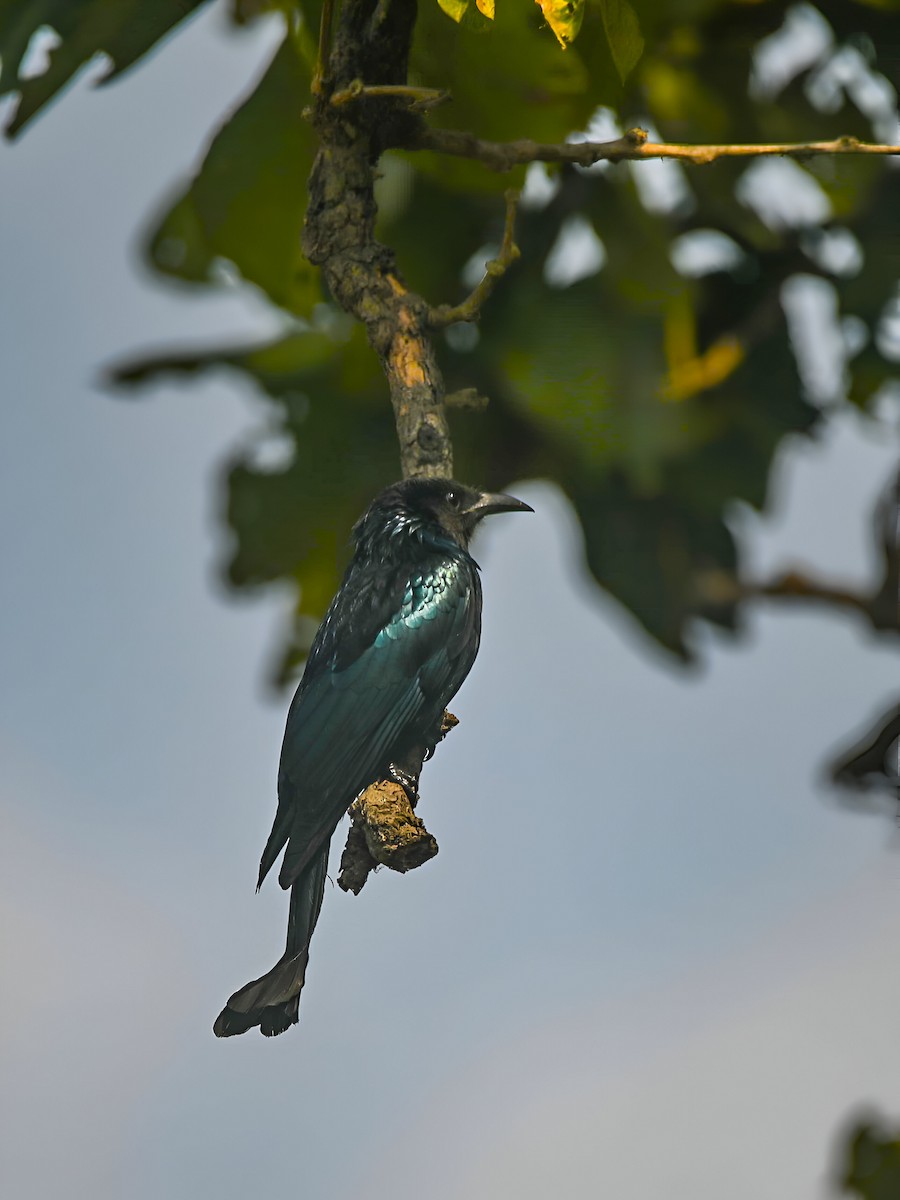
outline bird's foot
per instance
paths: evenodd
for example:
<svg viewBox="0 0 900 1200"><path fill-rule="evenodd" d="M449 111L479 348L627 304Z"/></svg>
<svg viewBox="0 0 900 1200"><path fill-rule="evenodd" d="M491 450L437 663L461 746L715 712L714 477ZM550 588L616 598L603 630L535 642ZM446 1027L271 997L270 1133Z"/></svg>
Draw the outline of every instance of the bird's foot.
<svg viewBox="0 0 900 1200"><path fill-rule="evenodd" d="M418 788L418 776L409 773L392 762L388 770L389 778L403 789L412 807L415 807L419 797Z"/></svg>

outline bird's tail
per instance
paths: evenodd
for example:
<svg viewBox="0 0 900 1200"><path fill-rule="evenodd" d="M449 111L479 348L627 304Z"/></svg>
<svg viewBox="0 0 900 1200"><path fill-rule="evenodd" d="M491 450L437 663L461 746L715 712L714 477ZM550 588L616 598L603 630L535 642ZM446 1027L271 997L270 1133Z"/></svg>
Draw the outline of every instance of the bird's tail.
<svg viewBox="0 0 900 1200"><path fill-rule="evenodd" d="M226 1037L243 1033L257 1025L264 1036L272 1036L282 1033L298 1020L299 1000L309 958L309 945L321 909L327 872L329 845L328 840L292 885L285 953L275 966L262 977L249 983L233 994L212 1027L216 1037Z"/></svg>

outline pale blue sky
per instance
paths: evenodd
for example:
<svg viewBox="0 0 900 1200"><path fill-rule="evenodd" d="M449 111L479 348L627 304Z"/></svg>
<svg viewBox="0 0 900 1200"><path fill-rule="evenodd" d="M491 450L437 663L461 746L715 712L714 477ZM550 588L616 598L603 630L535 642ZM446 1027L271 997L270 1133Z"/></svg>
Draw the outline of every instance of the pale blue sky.
<svg viewBox="0 0 900 1200"><path fill-rule="evenodd" d="M0 887L5 962L0 1047L5 1193L19 1200L179 1200L273 1194L403 1200L476 1196L720 1200L819 1197L832 1134L851 1108L866 1101L900 1113L897 835L888 823L847 814L818 780L827 749L898 690L898 650L831 614L758 611L741 643L706 633L703 671L674 674L618 608L585 580L572 513L548 484L519 483L536 516L496 519L477 546L485 583L485 632L480 661L454 707L463 722L426 770L423 805L442 853L407 878L381 872L358 899L328 890L297 1029L279 1039L214 1040L210 1024L230 991L275 961L283 939L286 899L274 885L253 896L256 864L274 809L275 772L287 700L268 697L261 683L285 600L276 590L238 603L214 583L222 543L217 472L229 450L264 420L264 406L227 375L120 400L96 387L101 367L133 347L265 333L274 321L252 297L204 297L159 283L135 269L137 232L265 58L276 31L269 25L235 36L214 10L122 82L98 92L81 84L0 157L4 391L0 444L2 837ZM773 520L736 514L762 569L798 560L853 580L871 567L867 514L896 457L896 415L878 429L848 416L815 444L790 447L779 463Z"/></svg>

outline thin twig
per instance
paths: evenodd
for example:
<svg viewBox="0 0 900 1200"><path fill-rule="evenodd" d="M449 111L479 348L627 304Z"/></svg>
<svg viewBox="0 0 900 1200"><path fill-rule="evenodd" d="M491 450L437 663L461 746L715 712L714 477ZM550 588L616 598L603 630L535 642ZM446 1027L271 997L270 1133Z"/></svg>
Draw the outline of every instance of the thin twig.
<svg viewBox="0 0 900 1200"><path fill-rule="evenodd" d="M506 209L504 233L498 256L485 264L485 273L482 279L466 299L456 306L441 305L428 311L428 325L435 329L444 328L454 323L477 320L483 305L491 295L500 279L520 256L520 251L514 240L515 220L519 196L517 191L510 189L505 193Z"/></svg>
<svg viewBox="0 0 900 1200"><path fill-rule="evenodd" d="M333 19L336 0L323 0L316 62L311 84L311 93L316 97L323 92L328 70L328 65L332 36Z"/></svg>
<svg viewBox="0 0 900 1200"><path fill-rule="evenodd" d="M393 97L407 101L410 110L420 112L432 109L446 102L450 97L448 92L436 89L406 85L364 85L361 80L354 80L349 86L333 93L329 102L336 107L341 107L359 99Z"/></svg>
<svg viewBox="0 0 900 1200"><path fill-rule="evenodd" d="M855 611L863 615L874 629L881 633L900 633L900 472L898 472L878 502L873 517L877 541L880 545L882 561L882 576L870 593L859 593L843 588L823 584L797 571L788 571L767 583L737 583L738 599L761 597L792 601L812 601Z"/></svg>
<svg viewBox="0 0 900 1200"><path fill-rule="evenodd" d="M505 172L516 166L533 162L568 163L587 167L602 161L612 162L670 158L698 164L705 164L724 157L784 156L801 159L819 155L900 155L900 146L862 142L855 137L845 136L829 141L798 143L738 144L682 144L649 142L647 132L638 128L629 130L621 137L610 141L551 144L522 139L505 143L486 141L464 131L433 129L423 124L408 148L433 151L478 160L494 171Z"/></svg>
<svg viewBox="0 0 900 1200"><path fill-rule="evenodd" d="M479 393L475 387L468 387L444 395L444 407L460 409L479 410L486 408L489 403L489 398Z"/></svg>
<svg viewBox="0 0 900 1200"><path fill-rule="evenodd" d="M789 570L767 581L740 580L728 572L707 571L697 577L696 582L701 603L716 607L728 606L751 600L766 599L790 603L814 603L840 608L859 613L876 629L883 631L897 631L897 624L888 624L883 620L876 603L877 598L816 580L797 570Z"/></svg>
<svg viewBox="0 0 900 1200"><path fill-rule="evenodd" d="M788 571L773 579L765 582L746 582L741 585L742 598L766 598L787 601L805 601L816 602L856 611L871 619L870 602L867 597L848 589L822 583L796 571Z"/></svg>

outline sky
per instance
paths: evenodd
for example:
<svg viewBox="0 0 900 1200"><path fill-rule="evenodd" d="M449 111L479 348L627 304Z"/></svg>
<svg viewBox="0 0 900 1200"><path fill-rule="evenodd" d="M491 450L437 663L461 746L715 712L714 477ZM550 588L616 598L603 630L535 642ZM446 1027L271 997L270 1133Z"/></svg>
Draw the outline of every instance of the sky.
<svg viewBox="0 0 900 1200"><path fill-rule="evenodd" d="M574 517L560 493L543 481L509 481L536 514L493 519L479 539L486 617L480 660L453 707L461 721L423 776L423 811L441 854L405 878L380 871L358 899L328 888L297 1027L282 1038L215 1040L210 1025L229 994L280 955L287 900L273 883L254 896L256 864L274 812L276 768L288 697L270 695L263 681L289 598L277 588L240 600L220 589L222 469L230 452L265 424L265 405L227 373L122 398L101 387L102 366L145 347L267 335L277 323L257 298L235 292L202 295L150 278L138 264L139 232L198 156L223 113L258 74L278 35L266 21L237 35L215 7L119 83L96 91L84 79L0 157L3 383L0 438L2 669L0 676L0 916L5 982L0 994L0 1159L5 1194L21 1200L161 1200L295 1193L321 1200L364 1194L371 1200L570 1197L822 1200L836 1135L863 1109L900 1116L899 973L900 833L890 819L854 814L822 780L822 762L898 694L898 647L833 614L758 608L740 641L701 628L702 668L677 671L587 579ZM770 513L734 512L760 574L798 562L827 577L861 584L873 568L868 513L896 461L897 412L886 407L880 425L847 414L816 442L787 445L777 464Z"/></svg>

